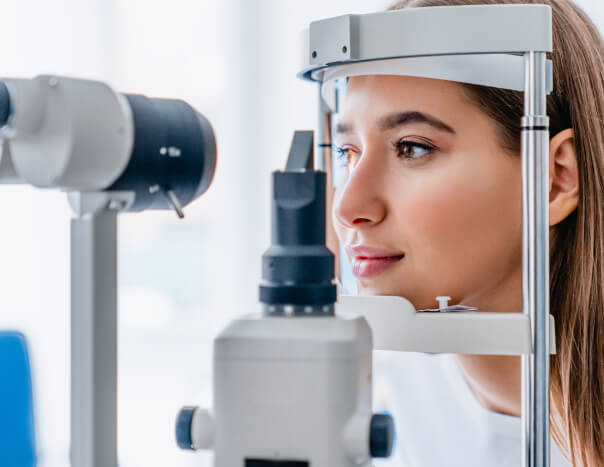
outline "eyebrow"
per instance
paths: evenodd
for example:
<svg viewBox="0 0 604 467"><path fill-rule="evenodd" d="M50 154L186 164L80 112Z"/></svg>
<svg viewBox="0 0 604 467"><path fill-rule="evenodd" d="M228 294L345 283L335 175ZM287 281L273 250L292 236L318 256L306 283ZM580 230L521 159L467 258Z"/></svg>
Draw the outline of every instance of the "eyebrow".
<svg viewBox="0 0 604 467"><path fill-rule="evenodd" d="M427 114L417 111L408 111L390 114L380 118L377 124L378 128L382 131L393 129L400 126L412 123L422 123L427 124L441 131L445 131L454 134L456 133L451 127L438 119ZM353 132L353 125L345 122L339 122L336 126L336 134L348 134Z"/></svg>

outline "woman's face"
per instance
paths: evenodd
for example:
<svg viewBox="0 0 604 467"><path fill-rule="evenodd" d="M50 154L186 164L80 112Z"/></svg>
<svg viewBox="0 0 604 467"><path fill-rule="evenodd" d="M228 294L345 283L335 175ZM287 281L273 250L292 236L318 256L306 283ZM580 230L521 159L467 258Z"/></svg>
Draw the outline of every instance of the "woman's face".
<svg viewBox="0 0 604 467"><path fill-rule="evenodd" d="M347 167L348 176L337 189L332 215L337 234L352 264L360 295L393 295L407 297L418 309L436 306L436 295L450 295L453 303L473 304L488 312L488 303L498 290L512 286L520 295L522 233L521 222L521 158L503 149L498 142L495 123L465 96L461 85L448 81L398 76L362 76L350 78L341 112L338 117L334 139L341 160Z"/></svg>

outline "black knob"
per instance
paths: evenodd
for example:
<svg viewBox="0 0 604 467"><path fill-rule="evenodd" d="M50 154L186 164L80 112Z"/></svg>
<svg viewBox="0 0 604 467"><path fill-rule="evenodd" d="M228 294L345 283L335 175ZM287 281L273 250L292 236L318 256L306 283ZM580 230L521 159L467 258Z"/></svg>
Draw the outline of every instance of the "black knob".
<svg viewBox="0 0 604 467"><path fill-rule="evenodd" d="M8 121L11 113L10 98L9 92L7 86L2 82L0 82L0 127L4 126Z"/></svg>
<svg viewBox="0 0 604 467"><path fill-rule="evenodd" d="M393 448L395 431L393 417L389 414L374 414L371 419L370 426L370 453L373 458L386 458L390 456Z"/></svg>
<svg viewBox="0 0 604 467"><path fill-rule="evenodd" d="M192 442L191 433L191 428L194 412L199 407L193 406L185 406L180 411L177 417L175 430L176 434L176 441L178 446L182 449L193 450L195 449Z"/></svg>

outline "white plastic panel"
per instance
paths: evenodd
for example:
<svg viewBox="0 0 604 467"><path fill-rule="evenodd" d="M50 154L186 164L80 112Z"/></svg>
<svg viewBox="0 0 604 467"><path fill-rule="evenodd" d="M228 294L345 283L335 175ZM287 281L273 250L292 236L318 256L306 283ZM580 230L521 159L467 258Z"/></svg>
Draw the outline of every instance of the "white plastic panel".
<svg viewBox="0 0 604 467"><path fill-rule="evenodd" d="M479 55L459 55L416 57L351 63L334 66L315 71L311 76L315 79L323 82L322 95L325 101L333 110L333 95L335 80L346 77L366 75L399 75L432 78L520 91L524 91L524 56L505 54L481 54ZM552 65L551 60L546 60L546 91L549 95L553 88Z"/></svg>
<svg viewBox="0 0 604 467"><path fill-rule="evenodd" d="M411 8L360 15L347 15L311 22L310 29L308 62L312 67L352 60L370 60L401 57L436 55L488 53L523 53L527 51L552 52L551 8L546 5L481 5L477 6L460 6Z"/></svg>
<svg viewBox="0 0 604 467"><path fill-rule="evenodd" d="M129 105L123 95L118 93L102 82L43 75L32 79L9 79L5 81L16 107L10 123L2 129L2 135L8 139L14 169L19 178L37 187L87 191L101 190L112 184L123 172L129 161L134 139L134 124Z"/></svg>
<svg viewBox="0 0 604 467"><path fill-rule="evenodd" d="M379 350L414 352L498 355L521 355L530 353L531 342L529 317L525 313L473 312L453 312L443 313L417 312L411 302L401 297L387 296L338 296L337 314L344 316L349 314L364 316L372 329L374 349ZM550 314L550 353L556 352L554 321Z"/></svg>
<svg viewBox="0 0 604 467"><path fill-rule="evenodd" d="M229 324L214 341L214 443L214 467L242 467L246 458L264 459L274 461L296 460L312 467L371 467L371 462L364 446L369 447L368 429L363 430L355 420L370 420L372 397L372 354L371 331L363 318L343 319L324 316L318 317L270 317L255 315L247 315Z"/></svg>

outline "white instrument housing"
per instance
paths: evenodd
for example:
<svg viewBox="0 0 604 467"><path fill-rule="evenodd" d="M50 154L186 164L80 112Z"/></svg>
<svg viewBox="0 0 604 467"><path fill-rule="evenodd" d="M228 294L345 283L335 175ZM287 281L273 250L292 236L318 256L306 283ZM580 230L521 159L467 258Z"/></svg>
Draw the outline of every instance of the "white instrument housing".
<svg viewBox="0 0 604 467"><path fill-rule="evenodd" d="M213 429L213 447L216 467L246 466L262 460L299 462L299 465L334 467L370 466L369 436L372 398L372 339L369 327L362 317L343 318L335 317L272 317L249 315L234 321L216 338L214 346L214 399L213 418L195 416L193 420L192 443L195 447L210 447L208 431ZM200 426L201 417L206 421L205 427Z"/></svg>
<svg viewBox="0 0 604 467"><path fill-rule="evenodd" d="M111 185L123 172L129 161L134 139L134 126L130 107L123 96L101 82L50 76L40 76L33 79L9 79L3 80L11 94L11 105L14 110L7 125L0 131L0 137L10 138L10 156L13 168L18 178L37 187L89 191L101 190Z"/></svg>

